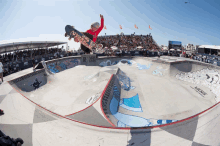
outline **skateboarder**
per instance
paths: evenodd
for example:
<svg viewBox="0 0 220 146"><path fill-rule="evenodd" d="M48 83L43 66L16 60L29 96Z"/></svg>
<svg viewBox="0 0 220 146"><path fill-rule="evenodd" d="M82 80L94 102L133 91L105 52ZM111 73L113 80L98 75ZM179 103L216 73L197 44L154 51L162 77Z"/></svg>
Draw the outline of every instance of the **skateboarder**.
<svg viewBox="0 0 220 146"><path fill-rule="evenodd" d="M158 50L158 58L160 58L160 52Z"/></svg>
<svg viewBox="0 0 220 146"><path fill-rule="evenodd" d="M92 40L94 41L92 42L96 42L97 37L99 33L100 33L104 26L104 20L103 15L100 14L101 22L101 27L100 24L97 22L91 24L91 29L88 30L84 33L83 34L90 38ZM81 43L81 48L86 54L90 54L91 50L83 45ZM79 41L75 36L74 40L75 42L79 42Z"/></svg>

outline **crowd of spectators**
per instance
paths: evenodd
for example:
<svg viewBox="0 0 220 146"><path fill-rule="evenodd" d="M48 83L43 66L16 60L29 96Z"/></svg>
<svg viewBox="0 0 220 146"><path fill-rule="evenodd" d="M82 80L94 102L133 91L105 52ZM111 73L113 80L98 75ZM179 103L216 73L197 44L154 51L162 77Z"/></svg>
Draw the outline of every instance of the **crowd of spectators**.
<svg viewBox="0 0 220 146"><path fill-rule="evenodd" d="M47 60L65 57L69 56L73 56L78 54L82 54L82 50L74 51L65 51L62 46L62 48L56 48L36 49L16 50L16 51L0 54L0 62L2 62L4 71L2 76L6 76L21 70L23 69L18 65L21 63L28 64L28 62L32 60L36 60L35 64L36 64L40 61L45 59L46 58L50 58ZM103 36L99 36L97 39L97 44L102 43L105 49L105 55L108 56L114 56L116 55L116 51L122 52L123 51L127 52L132 51L145 51L149 50L151 51L155 51L159 50L159 47L155 44L151 35L152 34L141 36L143 35L135 35L133 34L129 35L121 35ZM117 50L111 48L114 46L118 48Z"/></svg>
<svg viewBox="0 0 220 146"><path fill-rule="evenodd" d="M67 51L65 51L61 48L49 48L45 49L31 49L12 51L14 52L0 54L0 62L2 62L4 70L3 75L4 76L6 76L18 71L22 70L23 69L19 67L19 64L23 62L24 63L28 63L29 60L35 59L37 60L46 58L53 59L70 56L74 55L73 52ZM36 60L36 64L38 63Z"/></svg>
<svg viewBox="0 0 220 146"><path fill-rule="evenodd" d="M107 55L110 54L112 57L114 54L114 49L112 49L113 46L117 47L117 51L148 51L146 50L153 51L158 51L159 49L159 48L155 42L154 42L152 37L151 34L142 36L143 35L136 35L132 34L130 35L122 35L104 36L99 36L97 39L96 43L101 44L103 44L104 47Z"/></svg>

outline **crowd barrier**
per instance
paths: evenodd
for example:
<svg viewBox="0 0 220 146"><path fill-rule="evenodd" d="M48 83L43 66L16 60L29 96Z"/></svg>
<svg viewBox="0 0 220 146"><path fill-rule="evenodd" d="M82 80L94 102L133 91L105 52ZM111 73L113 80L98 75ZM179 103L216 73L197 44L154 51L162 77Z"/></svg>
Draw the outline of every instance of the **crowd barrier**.
<svg viewBox="0 0 220 146"><path fill-rule="evenodd" d="M197 55L192 58L195 60L196 60L207 63L215 65L220 66L220 57L219 57L215 55L202 54L198 53L199 54L195 54Z"/></svg>
<svg viewBox="0 0 220 146"><path fill-rule="evenodd" d="M134 56L144 56L144 55L148 56L149 57L153 57L158 56L158 52L146 51L146 54L145 53L145 51L139 51L135 50L137 51L122 51L121 54L117 54L116 52L116 56L120 55L125 57ZM28 60L30 61L25 61L20 63L12 64L11 67L14 71L14 68L18 68L18 70L22 70L27 69L33 67L32 60ZM55 57L53 56L49 56L51 57L47 57L39 58L35 59L35 65L36 65L40 62L44 60L45 61L47 61L55 59ZM97 58L98 57L106 56L106 54L104 53L102 54L96 54ZM160 54L162 55L166 55L168 54L164 52L162 53ZM79 54L75 53L70 56L75 56ZM9 66L4 66L4 69L7 69L8 67ZM5 76L9 75L8 73L7 75L3 75ZM81 52L80 55L83 55ZM14 72L16 72L15 70Z"/></svg>

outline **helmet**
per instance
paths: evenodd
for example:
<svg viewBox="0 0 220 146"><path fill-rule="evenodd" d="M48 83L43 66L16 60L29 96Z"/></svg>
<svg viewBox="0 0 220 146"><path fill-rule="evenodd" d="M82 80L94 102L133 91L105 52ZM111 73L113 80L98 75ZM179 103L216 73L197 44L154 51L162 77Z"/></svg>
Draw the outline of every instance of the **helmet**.
<svg viewBox="0 0 220 146"><path fill-rule="evenodd" d="M91 27L96 27L96 28L100 26L101 25L97 22L95 22L91 24Z"/></svg>

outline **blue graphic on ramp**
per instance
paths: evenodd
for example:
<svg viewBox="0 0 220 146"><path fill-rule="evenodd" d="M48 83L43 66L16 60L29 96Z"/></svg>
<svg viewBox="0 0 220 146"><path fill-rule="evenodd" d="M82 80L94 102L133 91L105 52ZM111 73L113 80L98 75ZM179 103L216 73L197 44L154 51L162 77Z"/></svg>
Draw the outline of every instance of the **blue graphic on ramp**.
<svg viewBox="0 0 220 146"><path fill-rule="evenodd" d="M59 66L64 70L68 69L67 68L65 64L64 63L60 63L61 64Z"/></svg>
<svg viewBox="0 0 220 146"><path fill-rule="evenodd" d="M131 66L132 64L131 60L126 59L122 59L120 62L125 64L126 63Z"/></svg>
<svg viewBox="0 0 220 146"><path fill-rule="evenodd" d="M117 114L118 110L119 102L113 95L113 97L110 103L110 111L112 115L113 115Z"/></svg>
<svg viewBox="0 0 220 146"><path fill-rule="evenodd" d="M127 125L131 127L143 127L152 125L152 124L149 119L146 119L141 117L129 115L124 114L117 112L119 113L117 113L114 115L116 119L120 120L121 122L126 124Z"/></svg>
<svg viewBox="0 0 220 146"><path fill-rule="evenodd" d="M126 127L126 125L120 121L118 121L117 126L118 127Z"/></svg>
<svg viewBox="0 0 220 146"><path fill-rule="evenodd" d="M130 89L131 90L135 89L135 87L133 86L131 86Z"/></svg>
<svg viewBox="0 0 220 146"><path fill-rule="evenodd" d="M164 71L166 69L159 69L159 67L157 67L157 69L153 71L153 75L158 75L158 74L162 76L163 75L161 71Z"/></svg>
<svg viewBox="0 0 220 146"><path fill-rule="evenodd" d="M123 103L127 106L135 108L141 108L141 106L139 100L139 95L138 94L130 98L125 99L127 98L125 98L123 99Z"/></svg>
<svg viewBox="0 0 220 146"><path fill-rule="evenodd" d="M157 123L158 125L171 123L174 122L178 121L176 120L158 120Z"/></svg>
<svg viewBox="0 0 220 146"><path fill-rule="evenodd" d="M139 70L147 69L151 69L149 68L153 65L151 64L147 65L149 66L139 64L138 62L137 65L137 66Z"/></svg>
<svg viewBox="0 0 220 146"><path fill-rule="evenodd" d="M148 126L152 124L150 121L150 120L144 118L131 115L128 115L120 113L118 111L120 99L120 95L116 94L113 93L113 95L112 99L110 103L110 111L113 116L121 122L131 127L139 127ZM119 92L117 86L114 86L113 90L115 90L113 91L117 93Z"/></svg>
<svg viewBox="0 0 220 146"><path fill-rule="evenodd" d="M126 90L127 91L134 89L136 87L131 86L131 80L130 79L124 72L120 71L118 75L119 81L121 85L122 89Z"/></svg>
<svg viewBox="0 0 220 146"><path fill-rule="evenodd" d="M112 65L116 65L119 61L114 61L112 64Z"/></svg>
<svg viewBox="0 0 220 146"><path fill-rule="evenodd" d="M111 114L118 120L117 126L120 127L127 127L125 126L134 127L140 127L153 126L158 125L165 124L177 121L178 120L161 120L147 119L140 117L131 115L123 114L119 112L118 113L119 105L123 103L120 103L120 93L116 85L114 85L113 90L113 96L109 106ZM137 104L136 105L137 99L137 97L134 96L133 99L135 102L135 104L132 103L131 105L130 101L132 101L130 97L130 100L125 100L125 104L124 105L130 108L134 108L138 107L141 108L141 106ZM139 101L139 97L138 96L138 101ZM156 123L152 122L155 121ZM132 107L129 107L130 106Z"/></svg>
<svg viewBox="0 0 220 146"><path fill-rule="evenodd" d="M162 73L160 71L156 70L154 72L153 70L153 75L158 75L159 73L162 77Z"/></svg>
<svg viewBox="0 0 220 146"><path fill-rule="evenodd" d="M50 71L54 73L58 73L59 71L60 70L56 69L56 67L54 63L52 64L51 64L47 66Z"/></svg>
<svg viewBox="0 0 220 146"><path fill-rule="evenodd" d="M130 98L123 98L123 99L120 104L120 106L128 110L135 112L143 112L142 109L139 99L139 95L138 94Z"/></svg>

